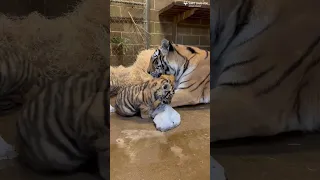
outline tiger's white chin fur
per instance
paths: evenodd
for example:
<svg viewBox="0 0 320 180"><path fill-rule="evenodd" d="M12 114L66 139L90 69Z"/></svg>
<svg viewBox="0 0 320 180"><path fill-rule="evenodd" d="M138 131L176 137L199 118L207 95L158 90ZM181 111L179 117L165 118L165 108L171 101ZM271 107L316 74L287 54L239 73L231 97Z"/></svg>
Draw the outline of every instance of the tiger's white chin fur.
<svg viewBox="0 0 320 180"><path fill-rule="evenodd" d="M180 125L181 119L180 114L169 105L165 105L162 111L157 113L154 118L153 121L155 124L157 130L164 132L172 129Z"/></svg>

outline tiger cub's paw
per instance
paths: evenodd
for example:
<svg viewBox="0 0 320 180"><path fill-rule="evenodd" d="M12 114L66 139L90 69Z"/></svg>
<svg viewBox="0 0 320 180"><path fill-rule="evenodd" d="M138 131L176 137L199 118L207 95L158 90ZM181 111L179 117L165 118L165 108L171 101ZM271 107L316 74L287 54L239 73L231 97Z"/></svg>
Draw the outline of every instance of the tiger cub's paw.
<svg viewBox="0 0 320 180"><path fill-rule="evenodd" d="M110 105L110 112L113 113L115 112L115 108L114 107Z"/></svg>

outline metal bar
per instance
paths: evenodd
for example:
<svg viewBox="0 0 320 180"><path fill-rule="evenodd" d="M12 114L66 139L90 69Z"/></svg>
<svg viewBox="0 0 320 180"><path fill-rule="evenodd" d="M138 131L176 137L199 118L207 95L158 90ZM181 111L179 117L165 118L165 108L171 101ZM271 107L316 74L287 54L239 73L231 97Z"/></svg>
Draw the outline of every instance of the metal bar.
<svg viewBox="0 0 320 180"><path fill-rule="evenodd" d="M137 5L144 6L147 4L145 3L136 2L130 1L116 0L110 0L110 2L115 3L128 4L133 5Z"/></svg>
<svg viewBox="0 0 320 180"><path fill-rule="evenodd" d="M176 18L174 18L172 25L172 39L173 43L177 43L177 25L178 23Z"/></svg>
<svg viewBox="0 0 320 180"><path fill-rule="evenodd" d="M149 29L149 15L150 5L150 1L148 0L146 0L145 15L145 24L146 34L145 32L146 36L146 49L149 49L150 48L150 44Z"/></svg>

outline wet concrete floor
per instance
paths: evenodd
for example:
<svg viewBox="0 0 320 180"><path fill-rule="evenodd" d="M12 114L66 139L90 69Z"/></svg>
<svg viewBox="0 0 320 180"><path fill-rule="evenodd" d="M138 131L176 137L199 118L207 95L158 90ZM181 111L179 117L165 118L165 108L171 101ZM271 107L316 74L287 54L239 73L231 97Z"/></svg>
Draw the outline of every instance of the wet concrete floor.
<svg viewBox="0 0 320 180"><path fill-rule="evenodd" d="M320 134L285 133L277 136L265 138L249 138L245 139L221 142L221 143L211 145L213 157L223 166L229 179L230 180L320 180Z"/></svg>
<svg viewBox="0 0 320 180"><path fill-rule="evenodd" d="M170 131L164 133L156 132L152 122L142 120L138 117L130 118L123 118L115 114L111 115L111 180L159 180L157 179L165 180L205 180L209 179L209 112L208 105L203 105L192 107L176 108L181 115L182 121L180 126ZM217 144L211 144L211 149L213 153L213 157L224 167L228 176L229 180L318 180L320 176L320 134L287 133L282 135L266 138L245 139L239 140L221 142ZM55 177L37 174L23 167L13 160L7 161L0 161L0 180L55 180L59 179L66 180L96 180L97 178L85 173L79 173L71 175ZM0 134L9 144L14 144L15 122L17 118L17 114L13 114L5 117L0 117Z"/></svg>
<svg viewBox="0 0 320 180"><path fill-rule="evenodd" d="M146 121L142 120L138 117L126 118L121 117L115 114L111 114L111 161L110 159L111 166L110 179L115 180L192 180L208 180L210 176L209 169L210 162L209 155L209 135L210 131L209 126L209 105L199 105L201 106L179 108L178 111L181 115L182 124L175 129L162 133L156 130L152 121ZM5 161L0 161L0 179L9 180L22 180L26 179L35 180L54 180L58 179L69 180L81 179L90 180L97 180L97 178L87 173L80 173L63 176L55 176L41 175L21 166L16 160L7 160ZM18 113L11 115L0 117L0 134L7 143L15 145L15 124L18 117Z"/></svg>
<svg viewBox="0 0 320 180"><path fill-rule="evenodd" d="M142 120L138 117L130 118L123 118L115 114L111 115L111 180L159 180L157 179L165 180L209 180L209 105L201 105L193 107L176 108L181 115L182 121L180 126L170 131L164 133L156 132L152 122ZM287 133L287 134L266 138L246 139L222 142L211 145L213 156L225 169L228 176L229 180L319 180L320 176L320 134L315 134ZM55 177L40 175L20 166L17 162L12 160L8 161L0 161L0 180L54 180L58 179L67 180L93 180L97 179L89 174L83 173L79 173L71 175ZM13 114L5 117L0 117L0 134L9 144L14 144L15 122L17 118L17 114Z"/></svg>
<svg viewBox="0 0 320 180"><path fill-rule="evenodd" d="M210 144L209 140L210 136L210 112L209 105L200 105L191 107L175 108L181 114L181 124L176 128L166 132L157 131L151 120L143 120L139 117L124 118L114 113L111 114L111 137L110 141L111 145L110 176L112 180L210 180Z"/></svg>

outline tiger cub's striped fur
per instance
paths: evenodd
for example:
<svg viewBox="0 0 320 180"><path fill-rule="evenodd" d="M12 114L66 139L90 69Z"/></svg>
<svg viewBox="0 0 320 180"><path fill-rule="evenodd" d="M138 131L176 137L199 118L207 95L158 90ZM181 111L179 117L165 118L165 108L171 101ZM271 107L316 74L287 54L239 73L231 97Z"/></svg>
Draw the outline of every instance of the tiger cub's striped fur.
<svg viewBox="0 0 320 180"><path fill-rule="evenodd" d="M174 94L174 84L175 80L174 76L170 75L162 75L161 77L152 79L139 85L135 85L123 88L116 97L115 110L119 115L126 116L131 116L135 115L140 112L142 118L153 118L154 116L153 112L158 108L161 108L161 105L170 104L172 98Z"/></svg>
<svg viewBox="0 0 320 180"><path fill-rule="evenodd" d="M75 170L94 158L104 156L108 153L109 143L102 140L108 140L109 130L109 125L105 123L105 116L104 102L108 90L109 72L104 74L98 73L84 73L59 80L51 83L41 90L39 94L25 104L21 114L21 118L17 121L18 141L18 152L22 161L35 170L44 171L70 171ZM100 163L105 164L106 158L99 159ZM107 171L102 166L100 171Z"/></svg>
<svg viewBox="0 0 320 180"><path fill-rule="evenodd" d="M153 54L149 60L149 66L146 71L154 77L158 77L162 74L170 74L175 76L175 83L176 93L173 97L171 105L173 107L188 105L193 105L203 103L210 103L210 52L196 47L188 46L179 44L175 44L165 39L162 40L160 48L155 50Z"/></svg>
<svg viewBox="0 0 320 180"><path fill-rule="evenodd" d="M117 94L122 88L134 85L140 84L147 81L152 79L153 78L149 73L148 75L147 71L149 60L154 51L154 49L149 49L151 50L144 50L139 53L136 58L136 61L130 66L126 67L121 65L119 66L110 66L110 95L111 97L117 95Z"/></svg>
<svg viewBox="0 0 320 180"><path fill-rule="evenodd" d="M32 94L29 94L30 90L35 86L42 86L47 82L46 78L41 70L33 66L29 60L27 53L17 49L11 46L0 45L0 114L4 114L11 111L11 110L21 106L25 100L29 95L32 96Z"/></svg>

